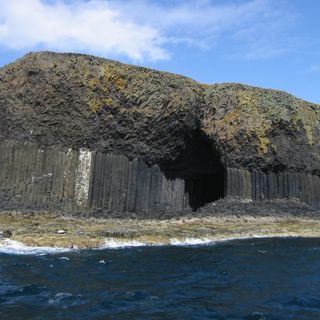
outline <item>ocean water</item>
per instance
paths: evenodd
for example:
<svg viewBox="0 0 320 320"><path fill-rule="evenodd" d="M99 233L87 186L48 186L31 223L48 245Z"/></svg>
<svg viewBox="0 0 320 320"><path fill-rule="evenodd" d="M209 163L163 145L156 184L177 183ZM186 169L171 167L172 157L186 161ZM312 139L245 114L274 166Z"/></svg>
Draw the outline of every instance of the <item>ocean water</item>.
<svg viewBox="0 0 320 320"><path fill-rule="evenodd" d="M47 249L32 251L16 250L14 255L7 247L0 254L0 319L149 319L234 319L255 320L320 319L320 239L308 239L270 238L268 239L257 239L237 240L207 245L187 246L131 247L94 250L49 253Z"/></svg>

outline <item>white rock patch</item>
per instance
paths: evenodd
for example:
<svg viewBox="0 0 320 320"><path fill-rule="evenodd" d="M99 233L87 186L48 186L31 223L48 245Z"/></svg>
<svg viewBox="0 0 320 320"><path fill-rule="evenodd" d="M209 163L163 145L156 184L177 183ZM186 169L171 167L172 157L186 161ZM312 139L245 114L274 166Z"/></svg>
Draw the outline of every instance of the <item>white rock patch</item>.
<svg viewBox="0 0 320 320"><path fill-rule="evenodd" d="M75 188L75 199L78 205L82 207L87 205L88 198L89 194L90 178L92 158L92 152L88 150L80 149L78 166L76 171Z"/></svg>

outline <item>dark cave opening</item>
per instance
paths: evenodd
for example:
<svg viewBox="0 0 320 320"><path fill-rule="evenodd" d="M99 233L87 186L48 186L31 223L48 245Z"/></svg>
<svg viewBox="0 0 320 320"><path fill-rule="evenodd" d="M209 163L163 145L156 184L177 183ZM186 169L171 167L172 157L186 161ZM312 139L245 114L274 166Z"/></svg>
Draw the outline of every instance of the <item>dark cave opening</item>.
<svg viewBox="0 0 320 320"><path fill-rule="evenodd" d="M208 140L197 130L189 137L185 138L185 145L179 156L173 161L167 161L161 164L161 168L168 179L175 179L179 178L185 180L185 191L189 197L189 204L193 211L195 211L206 204L217 200L224 197L225 169L221 162L219 154Z"/></svg>

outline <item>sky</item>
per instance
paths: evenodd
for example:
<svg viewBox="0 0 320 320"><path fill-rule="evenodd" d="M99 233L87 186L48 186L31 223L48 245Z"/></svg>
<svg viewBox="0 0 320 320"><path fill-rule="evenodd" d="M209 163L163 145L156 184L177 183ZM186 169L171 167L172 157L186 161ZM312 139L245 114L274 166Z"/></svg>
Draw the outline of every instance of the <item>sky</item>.
<svg viewBox="0 0 320 320"><path fill-rule="evenodd" d="M86 53L120 61L184 75L203 83L238 82L261 87L283 90L293 94L298 97L316 103L320 103L320 0L82 0L0 0L0 67L13 61L28 52L43 50Z"/></svg>

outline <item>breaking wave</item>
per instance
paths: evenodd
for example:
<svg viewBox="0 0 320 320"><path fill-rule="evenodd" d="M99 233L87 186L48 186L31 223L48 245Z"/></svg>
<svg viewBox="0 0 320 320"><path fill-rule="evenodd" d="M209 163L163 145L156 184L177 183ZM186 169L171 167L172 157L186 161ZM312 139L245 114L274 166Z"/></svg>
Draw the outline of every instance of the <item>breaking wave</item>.
<svg viewBox="0 0 320 320"><path fill-rule="evenodd" d="M137 247L156 246L195 246L212 245L217 243L226 242L237 240L241 240L259 238L286 238L287 236L276 237L272 236L257 236L253 235L248 237L240 237L220 239L208 238L195 238L191 237L181 238L172 238L165 242L144 242L136 240L123 240L112 238L106 238L104 244L96 248L92 248L95 250L116 249ZM12 254L21 255L32 255L51 254L55 254L73 251L81 249L73 248L51 247L44 247L30 246L26 245L20 242L8 239L0 240L0 253Z"/></svg>
<svg viewBox="0 0 320 320"><path fill-rule="evenodd" d="M113 249L131 247L136 247L147 246L148 244L143 242L132 240L120 240L112 238L107 238L106 240L105 238L105 243L97 249Z"/></svg>
<svg viewBox="0 0 320 320"><path fill-rule="evenodd" d="M41 247L29 246L17 241L12 240L8 239L5 239L0 241L0 253L12 254L21 255L30 255L47 254L51 254L67 252L74 250L75 249L68 248L46 247Z"/></svg>

